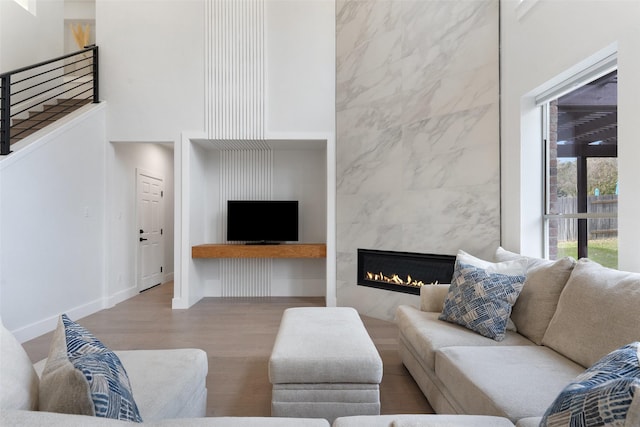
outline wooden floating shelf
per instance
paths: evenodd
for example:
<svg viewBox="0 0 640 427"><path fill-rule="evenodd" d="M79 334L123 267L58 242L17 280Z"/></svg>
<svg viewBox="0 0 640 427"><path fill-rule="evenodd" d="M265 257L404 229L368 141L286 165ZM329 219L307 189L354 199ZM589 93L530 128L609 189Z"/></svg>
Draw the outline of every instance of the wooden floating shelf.
<svg viewBox="0 0 640 427"><path fill-rule="evenodd" d="M264 245L225 244L204 244L200 245L192 246L192 258L326 258L326 244L288 244Z"/></svg>

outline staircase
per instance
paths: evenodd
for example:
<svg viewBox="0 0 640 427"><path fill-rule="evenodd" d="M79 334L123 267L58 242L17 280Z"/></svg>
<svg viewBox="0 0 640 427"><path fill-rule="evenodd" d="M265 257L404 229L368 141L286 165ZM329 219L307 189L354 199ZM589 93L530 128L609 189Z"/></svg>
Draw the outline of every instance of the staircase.
<svg viewBox="0 0 640 427"><path fill-rule="evenodd" d="M57 120L67 115L83 106L92 102L92 99L56 99L53 104L44 104L41 110L33 110L28 112L28 118L22 119L12 119L10 135L10 144L12 145L20 140L53 123Z"/></svg>
<svg viewBox="0 0 640 427"><path fill-rule="evenodd" d="M98 46L90 45L81 50L28 66L0 74L0 156L10 155L12 145L90 102L99 104L98 53Z"/></svg>

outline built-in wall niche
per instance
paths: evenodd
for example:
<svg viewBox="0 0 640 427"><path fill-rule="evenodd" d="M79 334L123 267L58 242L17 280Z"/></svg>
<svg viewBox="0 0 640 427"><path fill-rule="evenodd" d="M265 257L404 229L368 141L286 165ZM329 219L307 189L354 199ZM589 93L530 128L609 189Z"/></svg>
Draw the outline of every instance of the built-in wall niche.
<svg viewBox="0 0 640 427"><path fill-rule="evenodd" d="M95 19L96 15L95 11L96 7L95 0L64 0L64 53L70 53L82 49L83 45L95 43L96 24ZM79 36L79 40L76 42L77 36ZM76 36L73 35L76 31Z"/></svg>
<svg viewBox="0 0 640 427"><path fill-rule="evenodd" d="M299 244L327 243L327 141L319 140L218 141L200 140L192 143L190 167L190 234L191 246L207 244L239 244L226 241L226 208L228 200L297 200L299 204ZM279 258L258 260L225 258L221 259L191 259L203 286L203 296L326 296L326 259Z"/></svg>
<svg viewBox="0 0 640 427"><path fill-rule="evenodd" d="M76 52L83 49L84 46L95 44L95 19L64 19L64 54ZM65 73L72 73L76 82L83 80L88 81L92 70L90 66L91 63L86 61L78 61L78 58L74 57L66 60L65 65ZM92 56L90 52L83 55L89 58Z"/></svg>
<svg viewBox="0 0 640 427"><path fill-rule="evenodd" d="M200 224L201 237L193 236L192 244L226 243L226 200L299 200L299 243L325 243L327 233L327 202L326 141L316 140L222 141L199 140L194 142L193 159L191 167L192 176L191 193L192 206L191 218Z"/></svg>
<svg viewBox="0 0 640 427"><path fill-rule="evenodd" d="M95 44L95 34L96 28L95 19L64 19L64 39L65 53L69 53L81 50L84 45Z"/></svg>

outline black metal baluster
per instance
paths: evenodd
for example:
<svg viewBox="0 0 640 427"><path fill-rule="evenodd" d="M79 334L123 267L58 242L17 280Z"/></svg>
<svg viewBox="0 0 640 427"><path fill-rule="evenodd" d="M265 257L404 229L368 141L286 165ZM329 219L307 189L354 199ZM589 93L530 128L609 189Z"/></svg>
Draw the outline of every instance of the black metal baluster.
<svg viewBox="0 0 640 427"><path fill-rule="evenodd" d="M11 152L10 147L10 85L11 79L9 73L0 77L0 122L0 155L7 155Z"/></svg>

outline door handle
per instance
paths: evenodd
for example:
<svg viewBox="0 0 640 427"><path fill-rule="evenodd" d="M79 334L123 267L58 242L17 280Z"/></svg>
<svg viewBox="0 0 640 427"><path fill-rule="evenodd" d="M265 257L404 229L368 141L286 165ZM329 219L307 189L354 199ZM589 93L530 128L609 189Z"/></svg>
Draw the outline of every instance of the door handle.
<svg viewBox="0 0 640 427"><path fill-rule="evenodd" d="M140 237L139 240L140 242L148 240L148 239Z"/></svg>
<svg viewBox="0 0 640 427"><path fill-rule="evenodd" d="M144 233L143 229L139 229L139 233L142 234Z"/></svg>

